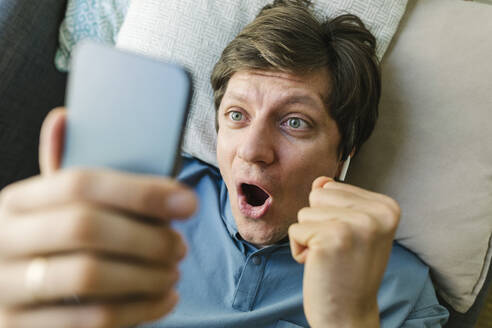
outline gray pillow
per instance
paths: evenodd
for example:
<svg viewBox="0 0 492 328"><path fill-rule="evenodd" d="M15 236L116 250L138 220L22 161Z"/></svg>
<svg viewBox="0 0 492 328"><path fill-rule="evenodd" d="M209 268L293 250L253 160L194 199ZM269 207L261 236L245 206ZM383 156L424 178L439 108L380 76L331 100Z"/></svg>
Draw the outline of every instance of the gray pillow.
<svg viewBox="0 0 492 328"><path fill-rule="evenodd" d="M212 91L209 80L210 74L222 51L247 23L251 22L263 6L274 0L250 0L246 1L230 0L210 0L204 1L182 0L140 0L132 1L118 38L117 46L129 49L148 55L175 61L188 67L193 73L195 90L183 146L185 151L211 164L216 164L215 151L215 112L212 99ZM346 11L359 15L378 38L377 52L381 58L391 39L404 12L407 0L382 1L378 0L320 0L315 3L320 14L330 16Z"/></svg>

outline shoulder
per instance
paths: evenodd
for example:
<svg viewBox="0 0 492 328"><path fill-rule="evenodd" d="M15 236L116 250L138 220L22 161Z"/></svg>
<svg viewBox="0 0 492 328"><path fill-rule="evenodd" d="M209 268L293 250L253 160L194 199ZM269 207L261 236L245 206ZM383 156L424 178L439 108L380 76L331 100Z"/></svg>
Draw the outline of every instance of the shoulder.
<svg viewBox="0 0 492 328"><path fill-rule="evenodd" d="M428 274L429 270L428 266L421 261L417 255L407 249L396 242L394 242L389 260L385 274L385 279L387 275L388 276L394 278L397 276L401 278L405 277L409 279L415 280L423 284Z"/></svg>
<svg viewBox="0 0 492 328"><path fill-rule="evenodd" d="M387 308L391 308L395 302L405 303L408 306L415 304L419 296L420 292L424 287L429 276L429 269L416 255L397 243L395 242L393 246L383 279L379 290L378 299L380 310L383 311Z"/></svg>
<svg viewBox="0 0 492 328"><path fill-rule="evenodd" d="M447 310L438 303L434 288L429 273L429 267L419 259L417 255L395 242L391 254L379 292L378 297L378 302L380 309L382 321L382 326L397 327L409 325L411 321L414 327L438 327L447 320L448 314Z"/></svg>
<svg viewBox="0 0 492 328"><path fill-rule="evenodd" d="M186 153L182 153L179 159L180 163L180 167L179 172L176 178L180 181L192 187L195 186L203 180L203 178L208 177L207 180L215 182L220 180L220 172L216 167L202 161Z"/></svg>

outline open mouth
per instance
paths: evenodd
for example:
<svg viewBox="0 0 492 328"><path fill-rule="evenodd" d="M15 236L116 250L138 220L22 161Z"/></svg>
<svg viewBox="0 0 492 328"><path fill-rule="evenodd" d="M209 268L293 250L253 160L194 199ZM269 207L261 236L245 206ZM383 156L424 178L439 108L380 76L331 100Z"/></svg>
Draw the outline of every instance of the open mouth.
<svg viewBox="0 0 492 328"><path fill-rule="evenodd" d="M241 183L238 189L238 196L239 208L241 212L244 216L257 219L265 215L272 203L272 198L269 193L260 187L253 184Z"/></svg>
<svg viewBox="0 0 492 328"><path fill-rule="evenodd" d="M264 190L259 187L258 186L244 183L242 184L241 185L241 189L246 198L246 201L249 205L254 206L260 206L264 204L266 200L270 197Z"/></svg>

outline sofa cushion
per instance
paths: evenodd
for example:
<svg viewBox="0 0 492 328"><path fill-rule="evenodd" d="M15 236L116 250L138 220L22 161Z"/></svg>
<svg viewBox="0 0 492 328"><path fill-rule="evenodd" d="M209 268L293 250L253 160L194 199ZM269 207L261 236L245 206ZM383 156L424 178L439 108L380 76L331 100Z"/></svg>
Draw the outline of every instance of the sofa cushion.
<svg viewBox="0 0 492 328"><path fill-rule="evenodd" d="M490 90L491 62L484 54L492 53L490 38L492 31L491 6L455 0L414 1L394 46L383 62L383 91L380 120L372 137L354 160L348 176L348 182L394 197L402 206L402 218L396 237L399 242L413 251L429 265L439 294L458 311L465 312L472 304L482 286L489 267L492 223L492 129L487 129L484 122L492 122ZM145 54L179 62L189 67L195 76L196 91L183 150L210 163L215 163L215 142L214 113L209 75L223 48L256 13L265 1L253 1L237 5L236 1L210 1L206 2L141 0L132 2L119 37L119 46ZM335 15L343 10L359 15L376 35L380 46L378 53L383 54L389 40L382 37L381 31L394 31L405 6L404 1L320 1L328 14Z"/></svg>
<svg viewBox="0 0 492 328"><path fill-rule="evenodd" d="M492 6L473 2L441 0L412 1L393 46L388 52L382 64L383 86L379 121L372 137L353 161L348 182L390 195L400 203L402 210L401 222L396 237L399 242L416 253L431 267L433 279L441 297L459 312L466 312L473 303L483 284L490 266L491 254L492 214L492 91L490 79L492 75L492 62L487 54L492 53L492 19Z"/></svg>

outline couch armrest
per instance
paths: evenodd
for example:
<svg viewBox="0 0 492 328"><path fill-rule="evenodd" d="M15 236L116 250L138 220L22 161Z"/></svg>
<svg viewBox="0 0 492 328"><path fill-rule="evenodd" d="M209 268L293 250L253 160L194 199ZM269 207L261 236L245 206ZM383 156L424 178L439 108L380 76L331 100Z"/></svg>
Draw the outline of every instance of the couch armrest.
<svg viewBox="0 0 492 328"><path fill-rule="evenodd" d="M40 127L45 116L52 108L63 104L66 80L66 75L57 71L54 65L54 57L58 41L58 27L64 15L67 0L45 0L41 1L23 0L0 0L0 145L0 189L10 183L39 173L38 158L38 147Z"/></svg>

